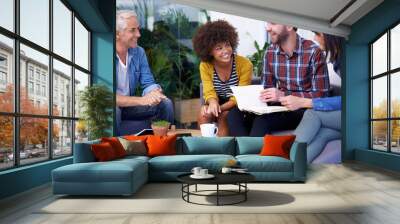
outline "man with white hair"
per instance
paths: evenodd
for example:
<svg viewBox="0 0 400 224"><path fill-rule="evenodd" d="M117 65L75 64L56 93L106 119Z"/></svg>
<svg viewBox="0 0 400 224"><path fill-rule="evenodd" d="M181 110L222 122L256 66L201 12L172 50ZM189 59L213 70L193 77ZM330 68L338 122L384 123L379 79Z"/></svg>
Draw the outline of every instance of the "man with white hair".
<svg viewBox="0 0 400 224"><path fill-rule="evenodd" d="M144 49L137 45L140 37L140 29L136 14L132 11L126 10L119 10L116 15L116 56L115 60L117 79L117 131L119 135L123 135L135 133L146 128L150 128L151 120L166 120L172 123L174 119L172 102L164 95L160 86L155 81L150 69ZM143 90L142 96L135 96L135 90L139 85Z"/></svg>

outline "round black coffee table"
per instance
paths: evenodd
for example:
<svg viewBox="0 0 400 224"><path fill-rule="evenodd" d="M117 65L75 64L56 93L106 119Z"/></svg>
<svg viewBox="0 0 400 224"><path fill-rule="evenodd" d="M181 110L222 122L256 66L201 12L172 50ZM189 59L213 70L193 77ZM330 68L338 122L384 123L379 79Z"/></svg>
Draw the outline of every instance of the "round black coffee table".
<svg viewBox="0 0 400 224"><path fill-rule="evenodd" d="M182 184L182 199L187 202L190 203L202 205L217 205L217 206L238 204L247 200L247 193L249 190L246 184L253 181L256 179L253 175L246 173L231 173L225 174L219 173L213 174L215 177L211 179L194 179L190 177L191 173L179 175L177 178ZM190 196L216 197L216 204L206 204L194 202L190 200ZM231 197L233 196L241 196L239 200L229 203L225 203L221 202L221 197ZM198 190L196 185L216 185L216 190ZM220 189L220 185L234 185L238 186L237 190L228 190ZM190 191L190 186L194 186L192 185L196 186L194 191ZM210 192L215 192L215 194L205 194Z"/></svg>

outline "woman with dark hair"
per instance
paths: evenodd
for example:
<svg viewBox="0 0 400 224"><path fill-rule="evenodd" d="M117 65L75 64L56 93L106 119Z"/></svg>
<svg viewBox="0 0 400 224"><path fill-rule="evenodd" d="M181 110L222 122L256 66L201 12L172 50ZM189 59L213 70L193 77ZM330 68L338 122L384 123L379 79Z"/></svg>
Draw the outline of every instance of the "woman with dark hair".
<svg viewBox="0 0 400 224"><path fill-rule="evenodd" d="M322 98L312 98L314 99L302 98L294 99L296 96L287 96L280 99L281 104L285 106L290 110L296 110L300 108L311 108L304 113L302 120L296 129L294 133L296 136L296 141L307 143L307 159L310 164L321 152L329 141L341 138L341 96L337 96ZM330 78L330 82L335 81L335 75L339 77L339 83L340 81L340 62L342 54L342 46L344 38L322 33L314 32L315 34L314 39L325 53L327 57L328 72L335 74L329 74ZM336 155L336 160L330 162L339 162L340 156Z"/></svg>
<svg viewBox="0 0 400 224"><path fill-rule="evenodd" d="M227 115L230 109L236 106L236 101L229 86L249 85L251 81L253 67L251 62L247 58L234 54L238 45L238 35L234 27L224 20L217 20L219 21L208 22L200 27L193 38L193 44L195 52L201 58L200 69L200 74L203 86L203 96L205 104L201 109L198 118L199 125L206 123L216 122L218 126L218 136L225 136L229 135L227 120Z"/></svg>

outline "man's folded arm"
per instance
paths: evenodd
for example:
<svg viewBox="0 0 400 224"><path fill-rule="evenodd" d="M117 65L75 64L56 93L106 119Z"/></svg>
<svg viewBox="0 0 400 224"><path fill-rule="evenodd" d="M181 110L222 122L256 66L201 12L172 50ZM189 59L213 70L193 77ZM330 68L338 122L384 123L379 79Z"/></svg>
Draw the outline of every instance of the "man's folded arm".
<svg viewBox="0 0 400 224"><path fill-rule="evenodd" d="M142 97L130 96L125 96L117 94L116 97L116 103L118 107L124 107L135 106L139 106L143 104L143 99Z"/></svg>

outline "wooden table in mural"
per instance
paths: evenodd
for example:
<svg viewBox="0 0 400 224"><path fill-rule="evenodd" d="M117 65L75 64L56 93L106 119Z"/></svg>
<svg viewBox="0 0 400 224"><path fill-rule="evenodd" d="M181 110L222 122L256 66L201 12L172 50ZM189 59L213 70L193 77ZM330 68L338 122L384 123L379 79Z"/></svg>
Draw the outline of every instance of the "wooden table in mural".
<svg viewBox="0 0 400 224"><path fill-rule="evenodd" d="M168 131L168 135L178 134L177 135L191 134L191 136L193 136L197 137L201 136L201 134L200 130L194 129L176 129L173 131L174 130L170 130Z"/></svg>

